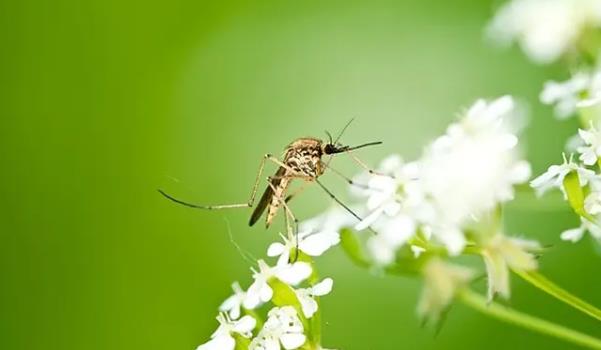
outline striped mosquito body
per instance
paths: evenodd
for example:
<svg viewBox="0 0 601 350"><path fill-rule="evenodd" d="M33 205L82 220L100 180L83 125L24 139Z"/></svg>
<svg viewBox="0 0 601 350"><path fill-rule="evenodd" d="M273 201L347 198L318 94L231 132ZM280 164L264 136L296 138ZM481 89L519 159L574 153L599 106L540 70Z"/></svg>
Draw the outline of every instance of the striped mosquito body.
<svg viewBox="0 0 601 350"><path fill-rule="evenodd" d="M251 226L255 224L261 216L264 211L267 210L266 219L266 226L269 227L273 221L280 207L285 203L282 199L286 197L286 193L292 180L297 179L301 179L308 182L313 181L324 173L325 166L322 162L322 157L325 153L324 141L314 138L301 138L296 140L285 148L282 164L278 169L274 176L268 179L269 183L251 217L249 223Z"/></svg>

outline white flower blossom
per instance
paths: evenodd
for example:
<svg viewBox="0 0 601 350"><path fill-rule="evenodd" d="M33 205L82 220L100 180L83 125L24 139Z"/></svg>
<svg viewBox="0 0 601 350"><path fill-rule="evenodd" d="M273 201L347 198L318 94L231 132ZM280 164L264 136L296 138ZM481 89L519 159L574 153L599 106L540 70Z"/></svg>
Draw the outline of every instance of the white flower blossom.
<svg viewBox="0 0 601 350"><path fill-rule="evenodd" d="M269 285L269 280L274 277L285 283L292 285L297 285L311 275L312 271L311 267L308 263L299 261L292 264L288 263L287 259L280 258L276 266L272 267L268 266L263 260L258 260L259 271L253 270L253 275L254 281L247 291L245 299L243 301L243 306L248 309L253 309L270 300L273 295L273 290Z"/></svg>
<svg viewBox="0 0 601 350"><path fill-rule="evenodd" d="M306 318L310 319L318 309L318 304L314 298L315 297L323 296L328 294L332 291L333 281L331 278L326 278L318 283L308 288L298 289L295 290L295 293L301 305L302 311Z"/></svg>
<svg viewBox="0 0 601 350"><path fill-rule="evenodd" d="M238 282L233 282L232 287L234 294L229 297L220 305L219 310L223 312L227 312L231 318L235 320L240 317L240 313L241 307L243 302L246 297L246 293L243 291Z"/></svg>
<svg viewBox="0 0 601 350"><path fill-rule="evenodd" d="M300 347L305 343L306 339L303 326L294 308L290 306L276 307L269 311L268 318L260 332L251 342L249 346L249 350L280 350L282 346L286 350L296 349Z"/></svg>
<svg viewBox="0 0 601 350"><path fill-rule="evenodd" d="M584 233L588 231L592 237L601 243L601 229L598 225L591 222L585 219L581 218L581 224L579 227L566 230L561 233L561 239L566 241L577 242L583 238Z"/></svg>
<svg viewBox="0 0 601 350"><path fill-rule="evenodd" d="M578 132L580 137L584 142L585 145L578 148L577 150L580 154L579 159L586 165L594 165L597 161L601 154L601 134L592 124L589 130L578 129L580 130Z"/></svg>
<svg viewBox="0 0 601 350"><path fill-rule="evenodd" d="M587 213L593 216L595 216L599 214L601 214L601 191L594 191L590 193L589 193L585 199L584 204L584 208Z"/></svg>
<svg viewBox="0 0 601 350"><path fill-rule="evenodd" d="M506 299L510 298L510 287L509 268L522 271L530 271L538 269L538 264L534 255L529 252L541 249L539 242L534 241L507 237L501 234L497 234L484 244L482 254L486 267L488 279L488 298L491 302L497 293Z"/></svg>
<svg viewBox="0 0 601 350"><path fill-rule="evenodd" d="M452 254L460 253L465 242L462 232L463 226L474 218L491 210L500 203L514 199L514 185L527 181L530 176L530 164L521 159L517 148L516 123L520 115L511 96L504 96L489 102L478 100L460 121L449 126L446 134L438 138L428 149L420 161L422 186L436 209L436 220L431 224L433 234L440 242L444 243Z"/></svg>
<svg viewBox="0 0 601 350"><path fill-rule="evenodd" d="M375 174L362 174L356 182L366 184L368 188L353 189L353 193L363 201L366 214L354 228L359 231L370 227L378 234L367 238L367 249L374 261L381 266L394 262L398 249L411 240L417 232L422 232L427 240L432 237L445 246L452 255L460 254L466 243L463 228L478 216L487 213L501 203L514 199L514 185L527 181L530 176L530 165L519 156L517 133L520 127L522 114L510 96L504 96L491 101L477 100L459 121L450 125L444 135L436 139L426 150L423 156L416 161L406 163L396 154L383 160ZM418 255L422 252L418 250L414 254Z"/></svg>
<svg viewBox="0 0 601 350"><path fill-rule="evenodd" d="M267 255L271 257L280 256L280 259L288 259L291 250L298 249L306 254L310 256L320 256L331 247L337 245L340 241L340 236L338 232L333 230L323 230L319 231L302 231L298 233L296 237L289 239L282 235L281 236L284 242L285 243L276 242L271 244L268 249Z"/></svg>
<svg viewBox="0 0 601 350"><path fill-rule="evenodd" d="M244 337L249 338L252 336L251 332L254 328L256 324L256 320L252 317L247 315L236 321L233 321L228 318L226 314L220 314L217 319L220 325L216 331L212 335L210 340L202 345L198 346L196 350L235 350L236 342L231 333L237 333Z"/></svg>
<svg viewBox="0 0 601 350"><path fill-rule="evenodd" d="M421 319L429 319L435 323L439 320L441 315L449 306L458 292L467 285L474 275L471 269L461 266L449 264L438 258L434 258L425 265L422 271L424 278L424 288L418 304L417 312Z"/></svg>
<svg viewBox="0 0 601 350"><path fill-rule="evenodd" d="M517 41L526 54L537 63L550 63L559 58L574 47L585 29L601 26L601 3L597 0L511 0L500 8L487 29L488 35L499 43L507 45L513 41Z"/></svg>
<svg viewBox="0 0 601 350"><path fill-rule="evenodd" d="M564 162L560 165L551 165L546 172L542 174L530 182L530 184L536 191L537 195L542 195L550 189L556 187L560 189L565 194L565 189L563 183L566 176L570 173L575 171L578 175L581 187L586 186L590 181L598 178L594 171L585 168L572 161L571 155L569 159L564 156Z"/></svg>
<svg viewBox="0 0 601 350"><path fill-rule="evenodd" d="M541 102L548 105L554 105L554 110L555 114L558 119L566 119L575 113L577 109L582 103L586 104L590 104L593 100L582 99L583 94L591 88L593 81L598 81L599 72L593 76L585 72L578 72L572 76L569 80L563 82L549 81L545 83L543 90L540 95Z"/></svg>

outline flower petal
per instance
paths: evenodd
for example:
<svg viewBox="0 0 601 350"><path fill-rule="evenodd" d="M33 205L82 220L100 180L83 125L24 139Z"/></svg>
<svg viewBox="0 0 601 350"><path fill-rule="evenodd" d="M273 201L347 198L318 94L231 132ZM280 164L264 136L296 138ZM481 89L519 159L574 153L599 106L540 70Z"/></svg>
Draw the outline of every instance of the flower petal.
<svg viewBox="0 0 601 350"><path fill-rule="evenodd" d="M280 338L283 347L287 350L297 349L298 348L304 344L306 340L306 336L304 334L300 333L291 333L287 334L283 334Z"/></svg>
<svg viewBox="0 0 601 350"><path fill-rule="evenodd" d="M313 295L318 296L322 296L330 293L332 289L333 285L333 280L330 278L325 278L325 279L311 287L312 293Z"/></svg>
<svg viewBox="0 0 601 350"><path fill-rule="evenodd" d="M340 235L336 232L332 232L326 231L322 232L316 233L307 237L303 240L299 242L299 249L305 253L311 256L319 256L323 254L326 250L340 242Z"/></svg>

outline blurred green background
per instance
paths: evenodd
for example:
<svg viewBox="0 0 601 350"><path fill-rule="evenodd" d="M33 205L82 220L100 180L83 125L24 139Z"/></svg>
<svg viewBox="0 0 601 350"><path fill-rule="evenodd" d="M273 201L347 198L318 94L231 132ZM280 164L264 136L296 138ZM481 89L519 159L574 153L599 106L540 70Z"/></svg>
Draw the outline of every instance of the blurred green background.
<svg viewBox="0 0 601 350"><path fill-rule="evenodd" d="M127 1L23 0L0 3L1 30L0 173L0 272L0 349L193 349L207 339L216 326L216 308L230 292L230 282L239 279L244 287L250 282L249 265L242 259L228 238L228 224L237 243L259 257L276 237L278 225L266 232L262 226L247 228L248 211L212 212L194 211L168 202L155 191L159 186L180 197L206 203L245 201L261 157L266 152L278 154L292 138L310 135L322 137L324 128L336 133L352 116L357 119L343 139L348 144L381 139L386 145L361 152L372 163L395 151L410 159L476 98L512 93L530 103L532 119L523 144L537 174L559 159L565 139L576 131L576 123L553 121L550 109L540 106L536 99L543 81L550 77L563 78L567 73L560 67L533 66L517 49L501 52L484 43L482 30L498 2L482 1L267 1L258 3L176 0L167 2ZM491 320L459 305L453 308L440 334L421 328L414 312L421 284L416 280L375 276L350 264L338 247L317 261L323 275L335 278L334 292L323 300L325 346L343 349L571 349L570 345ZM601 306L601 257L589 239L575 245L558 241L559 232L578 223L561 202L541 208L527 194L509 209L509 231L537 238L554 246L541 260L542 271L588 301ZM599 324L514 279L511 305L600 337ZM314 187L293 204L302 219L318 213L332 202ZM346 188L336 177L325 175L323 180L344 198ZM350 160L340 157L336 165L350 175L359 171Z"/></svg>

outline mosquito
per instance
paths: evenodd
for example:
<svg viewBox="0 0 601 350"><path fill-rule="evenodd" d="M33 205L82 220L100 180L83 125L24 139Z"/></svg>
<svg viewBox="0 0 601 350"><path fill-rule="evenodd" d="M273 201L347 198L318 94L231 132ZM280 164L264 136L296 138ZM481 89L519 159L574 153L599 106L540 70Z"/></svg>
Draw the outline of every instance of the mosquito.
<svg viewBox="0 0 601 350"><path fill-rule="evenodd" d="M335 196L319 179L328 168L351 185L366 187L365 185L359 184L335 170L329 165L334 155L343 153L347 154L360 166L372 174L378 174L351 152L361 148L382 144L380 141L366 143L355 146L342 145L338 141L352 120L350 120L335 139L326 131L328 137L327 141L312 137L305 137L296 139L285 148L282 160L270 154L265 154L262 158L249 200L244 203L217 205L199 205L180 200L159 189L161 194L172 201L191 208L211 210L238 208L253 208L258 188L266 162L270 161L277 165L278 169L273 176L267 177L267 186L252 213L249 220L249 226L254 226L266 210L266 229L271 225L281 207L285 212L285 219L289 234L292 230L288 223L293 222L295 226L294 233L297 245L298 221L289 207L288 202L303 190L306 183L316 183L335 201L358 220L363 220L358 215ZM293 193L287 194L293 180L302 180L305 184ZM324 161L325 156L330 157Z"/></svg>

